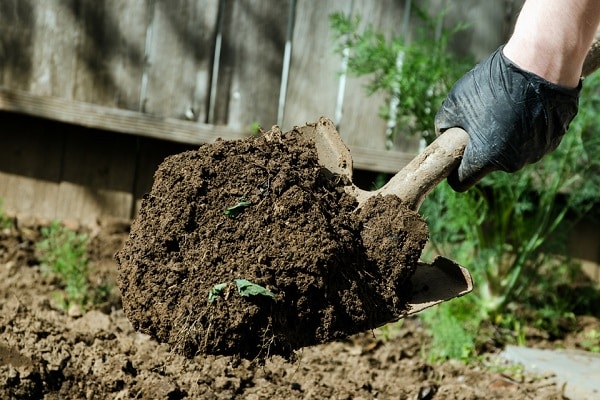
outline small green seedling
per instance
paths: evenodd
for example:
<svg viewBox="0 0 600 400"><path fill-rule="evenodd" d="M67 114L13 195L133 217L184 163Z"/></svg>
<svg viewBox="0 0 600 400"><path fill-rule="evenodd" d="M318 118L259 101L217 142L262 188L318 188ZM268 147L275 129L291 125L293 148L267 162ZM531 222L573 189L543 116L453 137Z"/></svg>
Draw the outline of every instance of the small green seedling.
<svg viewBox="0 0 600 400"><path fill-rule="evenodd" d="M266 296L275 299L276 295L272 292L265 288L257 284L251 282L245 279L236 279L235 282L237 286L238 292L241 296L246 297L258 295Z"/></svg>
<svg viewBox="0 0 600 400"><path fill-rule="evenodd" d="M0 197L0 229L7 229L12 227L13 223L12 219L6 215L4 214L3 207L3 201Z"/></svg>
<svg viewBox="0 0 600 400"><path fill-rule="evenodd" d="M251 206L253 204L242 196L237 204L231 207L227 208L223 213L231 218L235 218L238 215L247 207Z"/></svg>
<svg viewBox="0 0 600 400"><path fill-rule="evenodd" d="M227 283L221 283L213 286L213 288L209 291L208 298L208 302L212 304L218 297L222 295L224 290L227 285Z"/></svg>
<svg viewBox="0 0 600 400"><path fill-rule="evenodd" d="M36 248L39 253L39 258L42 270L56 277L63 288L63 292L57 295L57 302L60 307L66 310L75 305L85 308L92 298L89 277L89 261L87 255L87 248L88 236L68 229L58 221L53 221L50 225L41 229L42 240L36 244Z"/></svg>
<svg viewBox="0 0 600 400"><path fill-rule="evenodd" d="M257 296L258 295L269 297L276 300L276 295L264 287L260 285L251 282L245 279L237 279L233 282L235 282L239 294L243 297ZM209 290L208 297L208 301L211 305L216 301L219 296L223 296L225 288L227 287L228 283L220 283L215 285Z"/></svg>

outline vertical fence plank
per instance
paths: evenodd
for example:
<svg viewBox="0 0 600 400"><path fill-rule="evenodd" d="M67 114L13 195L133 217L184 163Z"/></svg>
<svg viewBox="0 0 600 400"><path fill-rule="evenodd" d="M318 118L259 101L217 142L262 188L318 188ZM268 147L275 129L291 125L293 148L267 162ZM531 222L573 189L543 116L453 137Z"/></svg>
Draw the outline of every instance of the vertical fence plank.
<svg viewBox="0 0 600 400"><path fill-rule="evenodd" d="M24 116L0 113L0 118L2 122L2 133L0 137L0 148L2 152L0 159L0 198L4 203L4 207L7 212L18 214L34 214L39 217L54 218L58 194L58 184L61 172L62 148L64 141L64 134L51 129L46 121L34 119Z"/></svg>
<svg viewBox="0 0 600 400"><path fill-rule="evenodd" d="M379 116L379 109L389 101L385 93L376 93L370 96L367 95L366 87L372 80L373 76L358 77L350 75L347 80L343 109L343 115L339 127L341 133L347 145L351 148L355 146L368 149L385 150L387 122ZM393 37L398 37L401 33L405 2L394 0L383 0L375 2L356 2L351 14L361 16L361 31L370 25L375 31L383 33L388 41ZM404 147L394 149L406 152L415 152L418 148L418 138L399 141Z"/></svg>
<svg viewBox="0 0 600 400"><path fill-rule="evenodd" d="M34 6L30 1L16 0L5 0L0 3L0 85L5 87L24 90L28 88L33 70L32 57L33 49L34 23L35 17Z"/></svg>
<svg viewBox="0 0 600 400"><path fill-rule="evenodd" d="M75 67L73 99L111 107L138 110L139 104L140 83L143 69L145 38L145 25L147 9L145 0L133 0L129 1L111 0L100 1L92 0L80 0L69 3L66 11L71 13L76 23L65 28L75 29L80 37L77 44L77 63Z"/></svg>
<svg viewBox="0 0 600 400"><path fill-rule="evenodd" d="M148 84L143 110L153 115L192 119L205 122L207 113L211 63L213 55L213 47L218 11L218 0L183 0L174 2L165 0L155 0L154 11L149 32L152 36L148 57Z"/></svg>
<svg viewBox="0 0 600 400"><path fill-rule="evenodd" d="M0 2L0 82L4 88L26 90L38 95L50 95L70 98L73 86L73 67L75 59L75 47L77 40L77 32L72 29L74 18L64 10L69 1L50 0L39 2L28 0L9 0Z"/></svg>
<svg viewBox="0 0 600 400"><path fill-rule="evenodd" d="M446 26L450 29L458 23L469 22L469 28L463 31L458 32L451 44L452 50L458 54L467 55L473 55L476 59L481 60L495 50L498 46L506 41L513 28L514 23L524 0L489 2L483 2L476 0L450 1L445 0L429 0L430 10L434 13L446 10L444 21Z"/></svg>
<svg viewBox="0 0 600 400"><path fill-rule="evenodd" d="M133 198L132 191L134 185L135 163L135 138L111 133L90 130L83 135L75 130L81 128L65 126L67 138L62 165L62 172L57 204L56 217L66 219L73 218L85 223L95 223L96 219L107 215L120 218L129 218L132 207Z"/></svg>
<svg viewBox="0 0 600 400"><path fill-rule="evenodd" d="M334 44L329 26L329 15L335 12L349 13L351 2L340 0L335 0L323 2L316 2L308 0L298 0L296 6L296 17L292 45L292 52L289 81L282 127L286 130L294 126L315 121L321 116L326 116L333 119L335 109L341 60L334 52Z"/></svg>
<svg viewBox="0 0 600 400"><path fill-rule="evenodd" d="M257 2L228 0L224 9L223 28L223 48L219 70L219 78L214 122L227 125L235 129L247 131L253 123L258 123L266 128L277 123L278 95L280 89L284 50L286 38L290 0L273 0Z"/></svg>
<svg viewBox="0 0 600 400"><path fill-rule="evenodd" d="M141 73L143 66L144 35L143 24L146 2L142 0L123 2L114 0L102 2L88 0L76 1L59 1L39 2L36 12L35 41L35 56L41 67L35 66L36 72L31 86L35 94L61 97L115 108L138 109ZM55 152L62 156L60 181L56 189L53 218L74 218L86 223L93 222L96 217L112 213L117 216L127 218L132 207L131 182L119 190L111 189L122 180L127 181L133 162L129 165L117 155L129 155L124 142L134 139L106 135L114 140L98 145L93 136L72 133L79 128L71 126L48 123L69 132L64 139L64 152Z"/></svg>

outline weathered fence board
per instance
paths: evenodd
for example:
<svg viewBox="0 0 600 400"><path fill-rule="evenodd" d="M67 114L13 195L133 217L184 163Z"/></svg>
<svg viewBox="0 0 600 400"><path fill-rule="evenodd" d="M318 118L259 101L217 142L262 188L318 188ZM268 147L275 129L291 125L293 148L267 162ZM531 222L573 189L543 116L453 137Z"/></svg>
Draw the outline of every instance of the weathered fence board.
<svg viewBox="0 0 600 400"><path fill-rule="evenodd" d="M15 213L24 213L29 214L33 212L42 217L53 217L56 213L56 202L61 173L61 161L64 133L51 133L45 121L31 120L25 116L14 116L4 119L1 112L2 122L2 133L0 137L0 148L2 152L0 159L0 196L3 200L6 208Z"/></svg>
<svg viewBox="0 0 600 400"><path fill-rule="evenodd" d="M132 209L135 166L135 138L116 134L98 133L80 134L74 131L77 127L23 116L8 116L0 114L3 124L3 133L0 137L0 146L2 153L0 160L0 195L9 211L16 214L31 214L34 209L36 216L46 218L74 219L86 223L93 223L97 218L106 216L130 218Z"/></svg>
<svg viewBox="0 0 600 400"><path fill-rule="evenodd" d="M359 78L348 76L343 105L344 109L339 128L346 142L350 148L368 148L385 149L387 121L383 120L379 115L379 109L391 100L383 93L376 93L367 98L365 87L373 77L365 77ZM404 18L405 2L394 0L383 0L376 2L355 1L352 14L361 16L362 23L360 28L364 29L367 25L371 24L373 28L380 32L385 32L388 40L395 36L400 36L402 32L402 22ZM404 145L410 143L413 145L397 150L416 153L416 149L418 145L418 138L409 142L403 142Z"/></svg>
<svg viewBox="0 0 600 400"><path fill-rule="evenodd" d="M171 141L196 144L211 142L218 138L238 139L245 136L226 127L186 121L172 118L165 118L117 108L100 106L89 103L75 102L52 96L38 96L22 91L6 91L0 88L0 110L10 111L49 119L81 126L163 139L167 136ZM82 134L86 133L82 129Z"/></svg>
<svg viewBox="0 0 600 400"><path fill-rule="evenodd" d="M385 149L387 122L380 118L378 109L388 101L385 94L379 93L367 96L365 87L371 78L367 77L360 78L350 75L343 78L343 57L334 51L336 46L330 27L329 16L335 12L341 12L348 15L361 17L361 28L371 25L379 31L387 32L390 39L392 35L399 35L403 18L404 2L386 0L375 3L362 1L349 2L341 1L329 1L326 7L312 8L305 2L299 1L294 33L291 70L290 75L294 77L289 84L284 123L286 129L315 119L321 115L329 116L336 123L345 142L350 148L358 165L367 165L359 155L363 149ZM397 150L405 152L414 152L418 144L418 139L402 142L406 147ZM320 39L308 41L301 39L308 36Z"/></svg>
<svg viewBox="0 0 600 400"><path fill-rule="evenodd" d="M328 16L334 12L341 11L346 13L350 12L351 2L340 0L333 0L319 3L319 7L315 7L312 0L297 0L295 23L292 44L290 77L294 77L288 83L288 87L282 126L286 130L292 127L317 120L321 115L334 119L338 86L337 74L340 70L340 60L334 53L334 46L330 33Z"/></svg>
<svg viewBox="0 0 600 400"><path fill-rule="evenodd" d="M17 89L28 90L31 82L35 60L33 56L35 19L35 16L32 5L28 2L24 2L19 0L7 0L0 2L0 85Z"/></svg>
<svg viewBox="0 0 600 400"><path fill-rule="evenodd" d="M125 1L119 0L106 0L102 1L87 0L77 1L61 2L62 7L61 12L71 15L73 22L68 26L77 33L77 39L71 59L75 67L73 73L73 99L105 106L133 110L138 110L140 94L140 83L143 70L145 39L146 2L142 0ZM40 45L47 44L48 39L40 41Z"/></svg>
<svg viewBox="0 0 600 400"><path fill-rule="evenodd" d="M136 158L131 156L136 154L135 137L112 134L108 135L95 131L83 136L69 130L65 138L64 153L62 159L61 178L59 186L56 217L66 219L76 216L78 220L89 222L95 222L94 216L101 217L110 215L124 219L129 217L132 209L134 180Z"/></svg>
<svg viewBox="0 0 600 400"><path fill-rule="evenodd" d="M76 23L72 13L62 12L62 3L57 0L50 0L38 4L30 10L34 18L32 25L31 49L31 75L27 87L13 86L18 82L5 82L4 85L11 88L21 88L37 95L49 95L67 98L72 98L76 65L76 47L80 32L74 29L64 29L65 26L72 26ZM32 3L28 2L18 2L27 5L31 7ZM52 45L48 45L48 38L52 38Z"/></svg>
<svg viewBox="0 0 600 400"><path fill-rule="evenodd" d="M227 0L224 7L224 14L222 32L223 44L220 60L215 115L214 123L225 124L234 129L248 132L251 125L256 122L268 129L277 122L278 98L281 82L281 78L290 4L290 0L282 0L275 2L259 2Z"/></svg>
<svg viewBox="0 0 600 400"><path fill-rule="evenodd" d="M155 115L206 122L210 90L210 72L214 48L213 44L216 33L219 0L196 1L186 0L176 2L164 0L150 0L151 14L146 26L146 43L147 71L143 79L145 83L142 95L142 111Z"/></svg>

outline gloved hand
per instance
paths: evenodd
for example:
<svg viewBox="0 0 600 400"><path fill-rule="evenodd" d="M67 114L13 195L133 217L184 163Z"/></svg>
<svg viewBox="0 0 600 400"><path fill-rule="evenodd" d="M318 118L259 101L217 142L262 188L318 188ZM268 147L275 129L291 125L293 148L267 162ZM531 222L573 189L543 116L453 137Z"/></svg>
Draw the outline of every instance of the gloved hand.
<svg viewBox="0 0 600 400"><path fill-rule="evenodd" d="M459 168L448 177L448 182L455 191L461 192L468 189L489 173L495 170L514 172L526 165L537 161L558 146L570 123L577 113L579 93L582 84L575 88L570 88L553 84L534 74L521 69L503 55L501 47L465 75L456 83L443 103L435 118L436 131L438 135L448 128L459 127L468 132L469 140Z"/></svg>

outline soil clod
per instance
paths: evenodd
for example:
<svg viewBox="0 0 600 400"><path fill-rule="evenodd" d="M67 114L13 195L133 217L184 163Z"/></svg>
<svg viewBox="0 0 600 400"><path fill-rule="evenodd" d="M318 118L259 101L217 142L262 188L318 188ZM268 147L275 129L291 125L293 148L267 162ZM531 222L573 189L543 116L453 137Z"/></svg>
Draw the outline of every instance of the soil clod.
<svg viewBox="0 0 600 400"><path fill-rule="evenodd" d="M374 197L356 212L356 199L346 193L347 177L329 173L319 164L315 145L295 130L284 133L275 128L265 134L236 141L218 141L168 158L159 166L151 192L145 196L125 246L116 255L124 311L136 329L172 346L174 350L189 357L198 353L232 355L247 358L263 358L275 354L290 357L297 348L342 339L355 333L371 329L401 317L407 311L406 300L411 288L409 280L427 240L427 226L417 213L409 210L394 196ZM238 284L241 279L250 291L243 295Z"/></svg>

